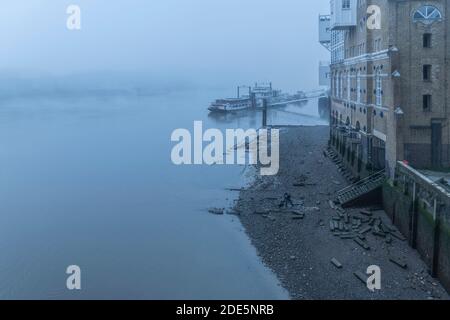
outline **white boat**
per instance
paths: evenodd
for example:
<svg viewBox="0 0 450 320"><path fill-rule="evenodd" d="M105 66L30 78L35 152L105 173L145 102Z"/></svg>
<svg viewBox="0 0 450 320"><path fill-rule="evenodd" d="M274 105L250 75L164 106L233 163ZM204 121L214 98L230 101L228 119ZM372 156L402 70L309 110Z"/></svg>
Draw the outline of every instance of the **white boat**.
<svg viewBox="0 0 450 320"><path fill-rule="evenodd" d="M267 84L260 84L256 83L254 87L242 86L249 90L248 95L242 96L240 94L240 87L238 87L238 98L219 99L213 102L208 108L210 112L229 112L261 107L263 104L263 100L267 101L268 106L275 106L298 102L306 98L305 94L300 91L293 95L283 93L279 90L274 90L271 83Z"/></svg>
<svg viewBox="0 0 450 320"><path fill-rule="evenodd" d="M209 111L214 112L226 112L237 111L247 109L252 107L252 100L253 99L245 97L247 98L235 98L223 99L219 99L212 103L208 109Z"/></svg>

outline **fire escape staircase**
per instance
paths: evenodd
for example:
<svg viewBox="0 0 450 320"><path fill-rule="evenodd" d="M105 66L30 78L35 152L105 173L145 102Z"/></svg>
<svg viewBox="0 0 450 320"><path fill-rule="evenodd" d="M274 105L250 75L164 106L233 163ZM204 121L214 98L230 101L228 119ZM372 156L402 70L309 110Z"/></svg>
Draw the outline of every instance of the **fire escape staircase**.
<svg viewBox="0 0 450 320"><path fill-rule="evenodd" d="M382 186L386 178L385 174L385 170L380 171L341 190L337 194L337 203L344 207L349 205L364 196L367 195Z"/></svg>

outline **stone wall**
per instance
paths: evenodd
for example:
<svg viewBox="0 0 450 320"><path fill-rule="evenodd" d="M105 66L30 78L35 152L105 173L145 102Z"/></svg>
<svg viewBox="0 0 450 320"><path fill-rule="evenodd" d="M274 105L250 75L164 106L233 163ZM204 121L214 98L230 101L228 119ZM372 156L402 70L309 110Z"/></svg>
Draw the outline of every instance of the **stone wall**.
<svg viewBox="0 0 450 320"><path fill-rule="evenodd" d="M432 275L440 279L444 286L450 291L450 193L441 186L433 182L409 166L399 162L397 166L395 179L390 183L386 183L383 188L383 206L393 222L407 239L413 248L417 249L429 268Z"/></svg>

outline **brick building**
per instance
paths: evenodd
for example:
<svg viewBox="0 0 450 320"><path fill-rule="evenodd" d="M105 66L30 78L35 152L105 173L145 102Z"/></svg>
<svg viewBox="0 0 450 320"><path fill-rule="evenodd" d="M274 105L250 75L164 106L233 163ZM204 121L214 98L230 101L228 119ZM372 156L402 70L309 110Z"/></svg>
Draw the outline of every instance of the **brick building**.
<svg viewBox="0 0 450 320"><path fill-rule="evenodd" d="M450 72L449 64L450 52L449 40L450 22L449 16L450 0L431 1L381 0L331 0L331 19L320 18L319 22L329 24L330 35L328 47L331 52L331 143L346 160L355 175L360 177L377 170L385 169L392 178L397 161L407 160L414 168L436 170L450 168L449 82Z"/></svg>

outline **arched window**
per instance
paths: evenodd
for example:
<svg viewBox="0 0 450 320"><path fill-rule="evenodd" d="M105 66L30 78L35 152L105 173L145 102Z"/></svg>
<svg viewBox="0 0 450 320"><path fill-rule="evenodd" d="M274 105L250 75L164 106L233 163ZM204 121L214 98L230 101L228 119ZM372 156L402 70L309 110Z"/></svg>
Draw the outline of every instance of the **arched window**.
<svg viewBox="0 0 450 320"><path fill-rule="evenodd" d="M356 123L356 130L359 132L361 128L360 126L360 122L358 120Z"/></svg>
<svg viewBox="0 0 450 320"><path fill-rule="evenodd" d="M348 116L346 119L346 124L347 126L350 125L350 119Z"/></svg>
<svg viewBox="0 0 450 320"><path fill-rule="evenodd" d="M420 7L418 10L414 11L413 18L414 22L421 22L426 24L430 24L434 22L442 19L442 15L440 11L435 7L433 6L428 5Z"/></svg>

